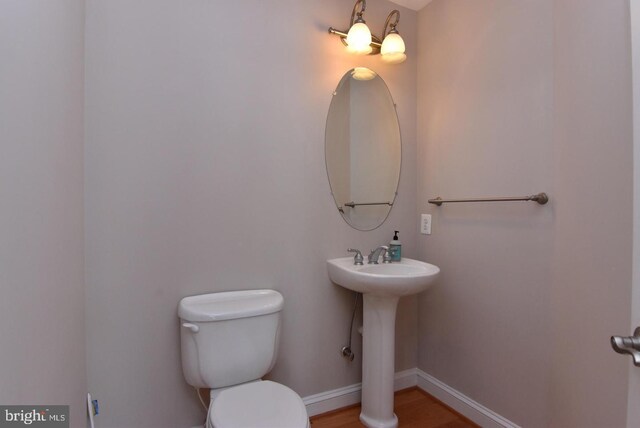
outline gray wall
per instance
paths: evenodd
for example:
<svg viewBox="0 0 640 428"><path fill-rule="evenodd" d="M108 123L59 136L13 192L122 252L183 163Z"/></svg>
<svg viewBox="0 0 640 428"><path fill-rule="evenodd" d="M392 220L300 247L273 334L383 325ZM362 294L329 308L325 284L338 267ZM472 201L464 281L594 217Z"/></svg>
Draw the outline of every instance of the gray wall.
<svg viewBox="0 0 640 428"><path fill-rule="evenodd" d="M2 234L0 249L0 339L0 404L67 404L71 406L71 426L84 426L86 398L83 254L83 63L84 2L80 0L10 0L0 2L0 132L2 151L0 158L0 227Z"/></svg>
<svg viewBox="0 0 640 428"><path fill-rule="evenodd" d="M328 281L325 259L344 255L350 245L366 250L391 240L393 229L400 230L406 256L416 256L415 212L416 172L415 155L416 13L403 9L400 29L407 42L409 60L400 66L384 66L379 57L361 58L347 54L337 37L326 34L328 26L347 26L352 3L338 0L315 2L287 1L191 2L132 0L87 1L86 66L86 258L89 388L102 402L101 428L128 426L171 427L201 424L204 414L181 372L176 310L179 299L187 295L235 289L274 288L285 294L284 324L279 359L271 376L304 396L356 383L360 380L360 343L356 340L357 361L350 365L339 356L339 349L346 343L353 295ZM324 128L331 95L343 74L357 64L371 67L385 79L397 103L403 139L403 167L397 203L385 225L373 232L356 232L342 220L331 197L324 162ZM416 367L417 300L408 299L400 305L398 328L397 370ZM381 0L368 2L367 17L373 28L380 27L393 4Z"/></svg>
<svg viewBox="0 0 640 428"><path fill-rule="evenodd" d="M554 172L556 207L552 317L554 329L554 356L552 392L553 427L575 426L586 427L625 426L629 361L612 352L608 340L611 334L627 334L630 322L632 258L633 173L632 101L629 0L620 0L605 2L597 1L556 0L554 4L556 42L554 50L555 74Z"/></svg>
<svg viewBox="0 0 640 428"><path fill-rule="evenodd" d="M519 2L496 0L481 2L435 0L419 13L418 116L418 212L433 212L433 235L418 240L419 256L440 266L443 273L437 285L419 299L419 367L484 405L523 426L595 427L624 426L626 417L626 381L628 363L609 350L608 335L628 329L631 270L632 156L628 2L527 0ZM426 199L438 195L451 197L530 194L542 191L550 193L552 203L543 207L530 203L508 204L428 206Z"/></svg>

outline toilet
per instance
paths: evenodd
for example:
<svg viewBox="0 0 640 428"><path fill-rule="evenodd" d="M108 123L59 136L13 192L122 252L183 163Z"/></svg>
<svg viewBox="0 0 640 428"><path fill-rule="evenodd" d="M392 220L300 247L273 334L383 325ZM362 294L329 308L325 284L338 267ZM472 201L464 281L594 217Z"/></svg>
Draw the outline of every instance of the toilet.
<svg viewBox="0 0 640 428"><path fill-rule="evenodd" d="M184 377L189 384L197 388L211 388L211 399L206 424L206 428L309 428L309 420L304 403L298 394L283 384L260 379L273 368L277 357L283 297L278 291L262 289L214 293L185 297L179 303L178 314L180 321L182 365Z"/></svg>

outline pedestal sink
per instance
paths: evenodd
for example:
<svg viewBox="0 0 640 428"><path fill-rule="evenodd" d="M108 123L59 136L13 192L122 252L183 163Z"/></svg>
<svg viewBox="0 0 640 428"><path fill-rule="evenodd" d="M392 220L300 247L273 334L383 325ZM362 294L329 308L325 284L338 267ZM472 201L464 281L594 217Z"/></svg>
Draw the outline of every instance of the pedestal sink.
<svg viewBox="0 0 640 428"><path fill-rule="evenodd" d="M428 289L440 271L437 266L420 261L404 258L399 262L387 264L374 264L354 265L353 256L327 260L327 266L330 279L335 283L346 288L363 294L363 345L362 408L360 416L361 422L370 428L394 428L398 426L398 420L393 411L394 390L395 322L397 304L400 297L419 293Z"/></svg>

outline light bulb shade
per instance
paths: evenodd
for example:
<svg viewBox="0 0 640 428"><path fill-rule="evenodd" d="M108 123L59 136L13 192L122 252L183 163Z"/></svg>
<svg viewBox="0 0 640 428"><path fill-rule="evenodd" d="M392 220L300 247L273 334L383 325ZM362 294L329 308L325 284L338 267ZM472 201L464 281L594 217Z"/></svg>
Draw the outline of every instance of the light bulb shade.
<svg viewBox="0 0 640 428"><path fill-rule="evenodd" d="M403 62L406 58L405 49L405 44L401 36L397 33L389 33L384 39L381 48L381 56L382 60L388 63L395 64Z"/></svg>
<svg viewBox="0 0 640 428"><path fill-rule="evenodd" d="M372 49L371 46L372 38L370 30L364 22L357 22L350 28L346 38L347 50L352 53L364 55L371 53Z"/></svg>

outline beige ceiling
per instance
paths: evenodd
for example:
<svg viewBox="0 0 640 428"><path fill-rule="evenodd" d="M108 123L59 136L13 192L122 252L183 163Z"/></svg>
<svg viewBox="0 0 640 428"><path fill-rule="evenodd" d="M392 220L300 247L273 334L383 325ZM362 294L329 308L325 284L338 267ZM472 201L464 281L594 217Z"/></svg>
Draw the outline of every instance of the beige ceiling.
<svg viewBox="0 0 640 428"><path fill-rule="evenodd" d="M393 2L399 5L418 11L433 0L390 0Z"/></svg>

